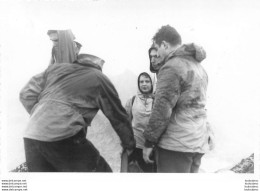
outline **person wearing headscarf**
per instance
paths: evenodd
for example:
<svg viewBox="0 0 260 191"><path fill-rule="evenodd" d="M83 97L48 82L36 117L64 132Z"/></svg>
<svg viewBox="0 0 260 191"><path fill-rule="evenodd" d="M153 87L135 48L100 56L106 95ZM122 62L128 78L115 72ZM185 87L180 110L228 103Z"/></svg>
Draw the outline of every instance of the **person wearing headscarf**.
<svg viewBox="0 0 260 191"><path fill-rule="evenodd" d="M129 163L133 162L138 164L142 171L145 172L155 172L155 164L148 164L143 160L143 156L142 151L144 147L145 139L143 135L143 132L147 125L149 120L152 109L153 101L153 87L152 80L149 74L145 72L142 72L138 77L137 83L138 87L138 89L136 95L129 99L126 103L125 108L128 114L128 115L133 127L134 134L136 141L136 147L132 154L130 155L129 159Z"/></svg>

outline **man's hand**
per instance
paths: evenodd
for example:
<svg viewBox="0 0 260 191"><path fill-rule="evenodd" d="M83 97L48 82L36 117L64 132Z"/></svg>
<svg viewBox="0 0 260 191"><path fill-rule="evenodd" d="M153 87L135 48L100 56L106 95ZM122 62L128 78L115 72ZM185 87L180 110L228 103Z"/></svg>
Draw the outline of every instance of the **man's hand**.
<svg viewBox="0 0 260 191"><path fill-rule="evenodd" d="M130 156L133 152L134 149L128 150L130 149L126 149L127 155Z"/></svg>
<svg viewBox="0 0 260 191"><path fill-rule="evenodd" d="M144 147L143 152L143 158L146 163L154 163L154 161L150 160L150 157L152 153L153 149L154 148L150 148Z"/></svg>

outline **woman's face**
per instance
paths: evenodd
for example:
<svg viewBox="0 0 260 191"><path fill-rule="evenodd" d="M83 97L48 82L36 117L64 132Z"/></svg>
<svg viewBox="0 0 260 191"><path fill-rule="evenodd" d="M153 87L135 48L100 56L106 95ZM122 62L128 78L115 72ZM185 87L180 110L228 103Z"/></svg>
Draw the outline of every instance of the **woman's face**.
<svg viewBox="0 0 260 191"><path fill-rule="evenodd" d="M151 93L152 83L149 77L147 77L143 75L141 77L140 75L139 81L139 85L141 92L145 94L150 93Z"/></svg>

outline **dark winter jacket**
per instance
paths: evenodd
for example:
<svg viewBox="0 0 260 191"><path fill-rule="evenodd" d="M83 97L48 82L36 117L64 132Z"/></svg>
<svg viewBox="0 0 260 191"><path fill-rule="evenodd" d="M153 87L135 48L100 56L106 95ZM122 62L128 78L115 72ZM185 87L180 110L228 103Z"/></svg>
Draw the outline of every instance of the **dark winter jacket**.
<svg viewBox="0 0 260 191"><path fill-rule="evenodd" d="M157 143L159 147L169 150L184 152L194 152L205 153L208 149L209 132L206 126L207 119L205 110L206 98L206 93L208 82L208 77L200 62L206 57L206 53L202 48L192 44L186 44L188 45L183 45L174 52L168 55L159 71L154 105L147 129L145 130L144 135L146 139L146 146L150 146Z"/></svg>
<svg viewBox="0 0 260 191"><path fill-rule="evenodd" d="M25 132L25 137L42 141L58 141L73 136L82 129L90 125L92 121L100 108L109 120L114 129L119 136L124 147L130 149L135 146L133 131L126 112L122 106L117 92L110 80L102 73L101 68L104 61L92 55L80 55L77 63L65 63L52 65L47 68L47 70L31 79L22 90L20 94L20 99L22 103L31 116Z"/></svg>

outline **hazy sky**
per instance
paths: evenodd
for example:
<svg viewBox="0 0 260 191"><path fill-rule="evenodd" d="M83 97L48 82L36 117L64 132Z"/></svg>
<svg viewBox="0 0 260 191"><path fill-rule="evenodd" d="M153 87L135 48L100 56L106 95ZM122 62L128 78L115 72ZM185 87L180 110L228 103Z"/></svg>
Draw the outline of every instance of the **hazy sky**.
<svg viewBox="0 0 260 191"><path fill-rule="evenodd" d="M129 69L136 74L145 71L149 71L148 49L151 44L151 39L156 31L163 25L169 24L176 28L182 36L183 43L194 42L204 47L207 53L207 59L202 63L209 75L208 105L209 117L215 126L220 129L219 134L228 139L232 137L235 141L225 146L232 150L243 136L254 134L255 128L260 126L258 118L259 112L260 83L259 66L259 44L260 24L259 19L260 1L256 0L136 0L109 0L82 1L78 0L70 1L22 1L0 2L1 41L2 93L4 99L2 103L5 109L5 119L12 130L16 129L20 119L24 122L29 119L26 113L12 113L16 110L21 111L22 107L18 99L19 91L31 76L44 70L48 66L52 44L46 33L50 29L71 29L79 42L83 44L82 52L96 55L106 60L103 72L109 76L119 74ZM253 148L251 135L240 147L251 152Z"/></svg>

